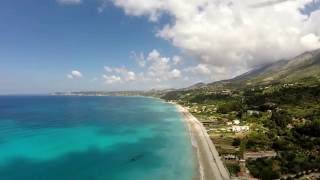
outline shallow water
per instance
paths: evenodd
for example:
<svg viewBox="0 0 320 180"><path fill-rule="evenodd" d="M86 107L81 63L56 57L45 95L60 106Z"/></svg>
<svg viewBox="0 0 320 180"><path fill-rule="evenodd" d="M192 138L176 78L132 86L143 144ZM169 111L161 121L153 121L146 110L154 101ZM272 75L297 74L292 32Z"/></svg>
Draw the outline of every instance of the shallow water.
<svg viewBox="0 0 320 180"><path fill-rule="evenodd" d="M136 97L78 97L46 96L0 96L0 179L10 180L23 179L34 180L51 179L68 180L72 179L83 180L174 180L191 180L195 172L192 149L185 127L180 115L174 106L155 99Z"/></svg>

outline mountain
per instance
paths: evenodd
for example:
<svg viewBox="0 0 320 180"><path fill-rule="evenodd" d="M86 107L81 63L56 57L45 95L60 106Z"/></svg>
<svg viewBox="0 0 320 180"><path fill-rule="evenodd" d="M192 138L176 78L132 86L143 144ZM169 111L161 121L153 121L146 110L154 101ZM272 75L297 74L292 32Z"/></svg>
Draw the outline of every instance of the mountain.
<svg viewBox="0 0 320 180"><path fill-rule="evenodd" d="M264 66L248 72L237 77L231 80L234 82L240 82L248 84L268 84L276 82L290 82L300 80L309 77L315 77L320 78L320 49L314 51L306 52L292 59L288 60L281 60Z"/></svg>
<svg viewBox="0 0 320 180"><path fill-rule="evenodd" d="M198 83L197 83L186 88L183 89L186 90L190 90L202 88L206 87L207 84L203 83L204 82L200 82Z"/></svg>
<svg viewBox="0 0 320 180"><path fill-rule="evenodd" d="M206 87L209 88L214 88L235 87L251 85L264 85L276 83L287 83L300 81L307 78L315 79L320 80L320 49L317 50L306 52L291 59L285 60L280 60L276 62L265 65L238 76L232 79L219 81L207 84ZM192 87L196 87L198 84L191 86ZM203 84L201 87L205 87Z"/></svg>

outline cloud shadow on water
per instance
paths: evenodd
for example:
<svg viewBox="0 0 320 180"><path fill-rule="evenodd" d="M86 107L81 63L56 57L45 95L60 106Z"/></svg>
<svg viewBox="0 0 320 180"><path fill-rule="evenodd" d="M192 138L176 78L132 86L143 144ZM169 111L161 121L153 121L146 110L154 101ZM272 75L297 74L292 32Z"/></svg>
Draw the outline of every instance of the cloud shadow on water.
<svg viewBox="0 0 320 180"><path fill-rule="evenodd" d="M112 147L112 149L107 150L103 150L92 147L83 152L75 152L63 155L58 158L44 161L39 161L31 159L21 158L15 158L0 166L0 178L7 180L19 180L23 179L34 180L44 180L42 179L51 180L70 180L74 179L79 180L98 180L102 179L115 180L119 180L124 176L131 173L136 174L142 171L147 173L162 166L162 158L154 151L162 148L161 143L155 143L156 140L152 138L148 138L132 144L118 144ZM157 141L162 140L157 138Z"/></svg>

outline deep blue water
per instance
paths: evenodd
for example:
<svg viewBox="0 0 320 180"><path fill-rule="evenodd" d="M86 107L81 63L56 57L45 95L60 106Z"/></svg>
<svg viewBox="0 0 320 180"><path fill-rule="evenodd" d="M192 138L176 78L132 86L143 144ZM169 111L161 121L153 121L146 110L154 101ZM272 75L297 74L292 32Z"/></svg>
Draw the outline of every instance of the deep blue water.
<svg viewBox="0 0 320 180"><path fill-rule="evenodd" d="M186 129L180 115L176 110L174 106L155 99L136 97L85 97L41 96L0 96L0 180L7 180L114 180L191 180L194 173L193 153Z"/></svg>

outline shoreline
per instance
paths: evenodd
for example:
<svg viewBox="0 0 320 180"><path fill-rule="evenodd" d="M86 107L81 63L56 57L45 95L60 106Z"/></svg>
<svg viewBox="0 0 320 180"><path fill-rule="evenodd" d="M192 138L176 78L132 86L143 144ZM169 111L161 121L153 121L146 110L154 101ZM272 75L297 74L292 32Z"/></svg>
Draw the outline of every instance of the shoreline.
<svg viewBox="0 0 320 180"><path fill-rule="evenodd" d="M187 127L193 149L196 155L197 163L197 169L198 171L194 180L224 180L231 179L227 170L223 164L215 147L206 131L204 127L187 109L182 106L175 103L171 103L175 105L178 111L181 115Z"/></svg>

